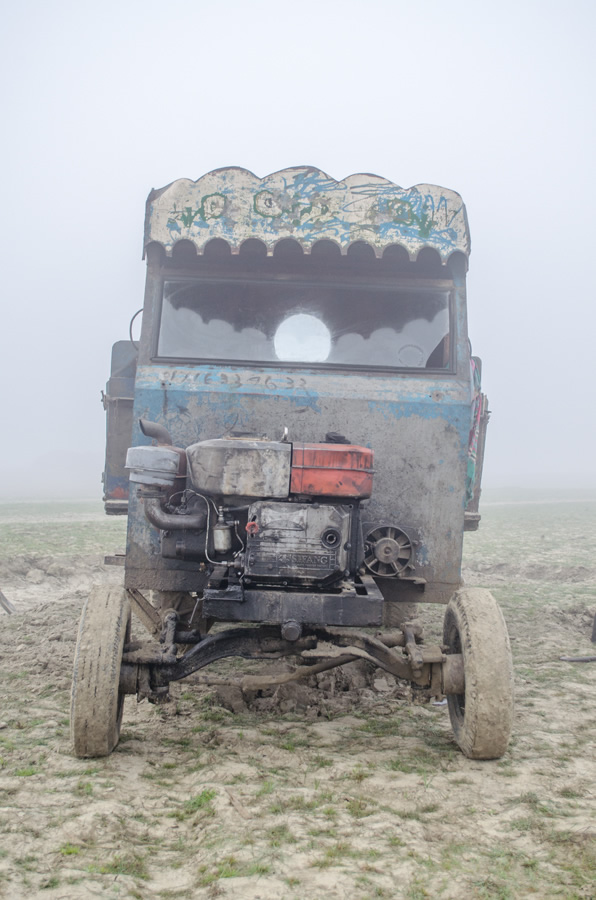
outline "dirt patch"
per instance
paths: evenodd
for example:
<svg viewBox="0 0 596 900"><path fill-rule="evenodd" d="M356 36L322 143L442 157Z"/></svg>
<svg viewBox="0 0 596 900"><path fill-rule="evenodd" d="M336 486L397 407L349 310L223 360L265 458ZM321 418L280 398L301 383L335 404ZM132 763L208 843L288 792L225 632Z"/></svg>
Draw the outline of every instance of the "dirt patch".
<svg viewBox="0 0 596 900"><path fill-rule="evenodd" d="M410 684L399 680L382 670L377 669L364 661L357 661L346 666L316 675L297 683L282 684L258 691L244 691L235 686L216 686L211 690L215 704L234 713L251 712L267 716L278 713L298 713L304 715L307 721L351 713L354 709L365 710L377 709L386 701L411 700L413 693ZM293 665L276 663L259 663L258 670L263 674L294 671ZM423 702L429 702L429 698L425 697ZM192 684L191 676L187 681Z"/></svg>
<svg viewBox="0 0 596 900"><path fill-rule="evenodd" d="M74 899L100 896L150 898L195 897L290 898L453 898L553 896L590 898L596 878L596 758L596 665L561 664L558 655L594 652L585 628L595 604L591 583L509 577L502 569L482 574L478 564L499 565L494 557L508 549L507 565L519 570L542 559L543 541L520 544L528 529L520 506L513 524L487 518L484 533L468 557L468 578L492 587L506 614L515 655L517 707L513 742L503 760L485 763L466 760L454 744L446 708L421 701L406 686L360 662L305 684L290 684L246 696L239 688L205 687L189 679L172 687L172 702L158 707L126 698L121 742L110 758L80 761L71 755L68 720L71 668L79 610L93 581L118 583L122 570L102 566L102 553L58 554L51 552L3 555L0 586L17 611L11 617L0 611L3 634L0 657L0 896ZM422 607L422 617L430 633L440 633L442 609ZM589 569L595 546L589 544L573 565ZM223 662L221 672L239 672L235 660ZM98 529L98 541L113 550Z"/></svg>

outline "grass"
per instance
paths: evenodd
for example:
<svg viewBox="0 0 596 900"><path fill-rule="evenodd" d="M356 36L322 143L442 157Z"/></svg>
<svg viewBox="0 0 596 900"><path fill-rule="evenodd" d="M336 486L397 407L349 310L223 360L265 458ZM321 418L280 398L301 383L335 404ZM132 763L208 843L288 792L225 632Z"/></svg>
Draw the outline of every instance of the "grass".
<svg viewBox="0 0 596 900"><path fill-rule="evenodd" d="M292 811L311 812L318 809L326 802L325 798L316 797L308 798L301 794L294 796L290 796L285 799L279 799L269 807L270 813L274 815L281 815Z"/></svg>
<svg viewBox="0 0 596 900"><path fill-rule="evenodd" d="M185 810L190 813L200 810L213 810L211 802L216 797L216 791L211 789L204 789L200 793L186 801L184 805Z"/></svg>
<svg viewBox="0 0 596 900"><path fill-rule="evenodd" d="M275 788L273 781L267 780L262 783L257 792L255 796L260 797L267 796L273 793Z"/></svg>
<svg viewBox="0 0 596 900"><path fill-rule="evenodd" d="M346 806L347 811L353 818L360 819L371 815L374 810L372 801L359 797L357 798L351 798L347 801Z"/></svg>
<svg viewBox="0 0 596 900"><path fill-rule="evenodd" d="M183 804L182 808L178 808L168 813L169 817L182 821L197 814L203 817L210 817L215 815L215 810L212 804L212 800L216 797L216 791L212 789L203 789L200 793L186 800Z"/></svg>
<svg viewBox="0 0 596 900"><path fill-rule="evenodd" d="M266 833L270 846L275 847L279 847L285 844L291 844L296 843L297 839L289 828L287 824L284 823L268 829Z"/></svg>
<svg viewBox="0 0 596 900"><path fill-rule="evenodd" d="M336 865L342 860L346 858L353 858L355 854L349 842L343 841L339 841L326 848L322 857L318 857L309 864L313 867L320 868L327 868Z"/></svg>
<svg viewBox="0 0 596 900"><path fill-rule="evenodd" d="M36 503L0 503L0 557L9 558L16 556L35 557L61 557L94 553L106 547L111 551L126 546L126 517L105 517L101 503L94 501L71 502L50 501ZM36 568L33 558L31 568Z"/></svg>
<svg viewBox="0 0 596 900"><path fill-rule="evenodd" d="M73 856L77 855L81 852L81 848L77 845L66 843L60 848L59 852L64 856Z"/></svg>
<svg viewBox="0 0 596 900"><path fill-rule="evenodd" d="M373 735L377 737L385 737L383 736L395 737L398 729L398 722L392 717L388 718L367 718L359 728L359 731L363 732L368 735Z"/></svg>
<svg viewBox="0 0 596 900"><path fill-rule="evenodd" d="M138 854L132 853L119 854L115 855L110 862L99 866L90 866L88 871L95 872L104 875L125 875L144 880L149 879L149 874L146 859Z"/></svg>
<svg viewBox="0 0 596 900"><path fill-rule="evenodd" d="M268 874L270 870L269 864L260 861L244 862L239 861L234 855L229 855L220 859L212 866L203 865L199 867L199 875L198 882L199 886L204 887L209 885L221 879L242 877L261 876Z"/></svg>
<svg viewBox="0 0 596 900"><path fill-rule="evenodd" d="M87 781L79 781L76 786L75 790L78 795L82 797L91 797L93 794L94 786L91 782Z"/></svg>

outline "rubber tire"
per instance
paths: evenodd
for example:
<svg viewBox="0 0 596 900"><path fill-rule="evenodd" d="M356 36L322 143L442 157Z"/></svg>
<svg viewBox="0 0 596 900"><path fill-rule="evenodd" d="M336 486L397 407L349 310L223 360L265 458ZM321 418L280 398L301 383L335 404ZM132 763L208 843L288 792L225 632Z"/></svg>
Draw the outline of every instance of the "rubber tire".
<svg viewBox="0 0 596 900"><path fill-rule="evenodd" d="M124 644L130 637L131 607L125 589L94 586L83 608L80 621L74 660L71 699L71 733L75 756L80 758L108 756L118 743L122 718L124 695L119 692L120 669Z"/></svg>
<svg viewBox="0 0 596 900"><path fill-rule="evenodd" d="M464 695L448 695L448 708L455 738L464 755L470 758L486 760L500 758L508 747L512 729L514 709L513 670L511 650L506 624L498 603L488 590L480 588L465 588L456 592L450 600L444 618L444 641L449 653L463 653L465 689Z"/></svg>

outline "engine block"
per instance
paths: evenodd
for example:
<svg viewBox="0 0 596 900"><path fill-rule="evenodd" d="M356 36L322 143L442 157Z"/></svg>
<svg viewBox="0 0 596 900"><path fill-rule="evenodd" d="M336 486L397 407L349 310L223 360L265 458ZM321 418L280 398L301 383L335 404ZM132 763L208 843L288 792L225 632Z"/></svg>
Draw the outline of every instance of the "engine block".
<svg viewBox="0 0 596 900"><path fill-rule="evenodd" d="M250 505L247 529L248 536L245 567L245 575L255 581L267 583L310 584L330 584L341 579L349 567L352 518L355 511L353 505L333 505L327 504L266 501L260 501Z"/></svg>

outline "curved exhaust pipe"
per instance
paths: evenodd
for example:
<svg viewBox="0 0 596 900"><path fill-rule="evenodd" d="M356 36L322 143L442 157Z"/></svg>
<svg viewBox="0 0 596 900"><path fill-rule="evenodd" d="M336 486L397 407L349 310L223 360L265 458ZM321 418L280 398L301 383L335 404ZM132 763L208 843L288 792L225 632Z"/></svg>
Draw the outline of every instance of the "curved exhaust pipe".
<svg viewBox="0 0 596 900"><path fill-rule="evenodd" d="M171 436L165 427L161 425L142 418L139 418L139 425L143 434L148 437L157 440L158 444L170 446L173 444Z"/></svg>
<svg viewBox="0 0 596 900"><path fill-rule="evenodd" d="M206 511L198 513L186 514L172 514L163 509L161 498L151 497L149 498L144 498L144 507L145 515L149 522L156 527L164 531L187 530L205 530L207 517Z"/></svg>

